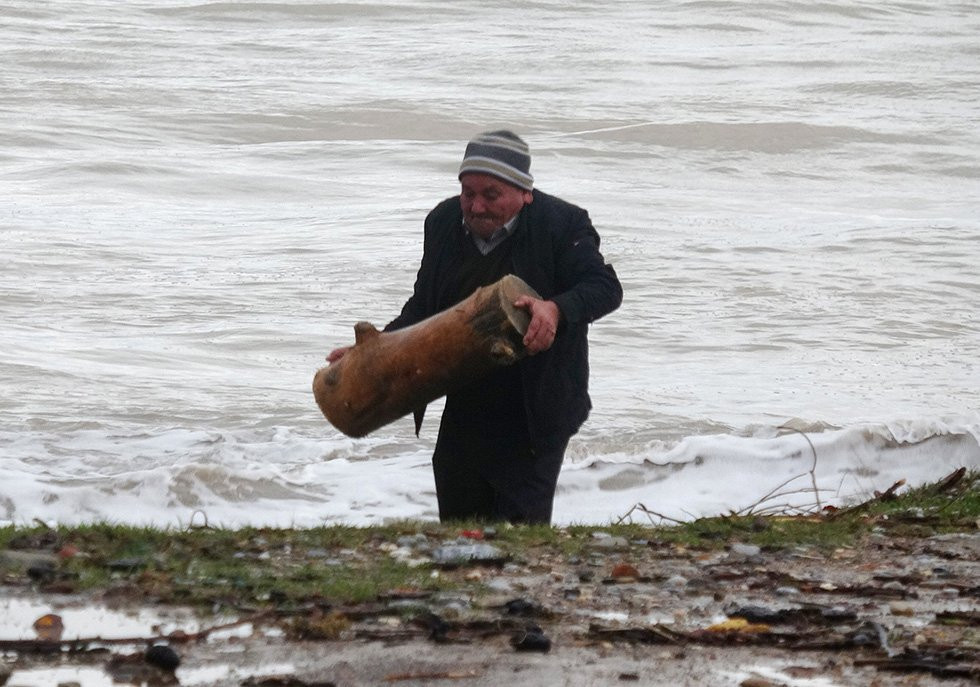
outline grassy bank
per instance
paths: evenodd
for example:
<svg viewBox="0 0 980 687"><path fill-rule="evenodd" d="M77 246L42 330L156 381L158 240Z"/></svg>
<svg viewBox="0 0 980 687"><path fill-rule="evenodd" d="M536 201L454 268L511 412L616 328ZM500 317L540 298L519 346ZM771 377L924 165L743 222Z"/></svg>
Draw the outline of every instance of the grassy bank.
<svg viewBox="0 0 980 687"><path fill-rule="evenodd" d="M621 542L616 551L628 558L630 550L673 552L720 549L738 543L768 551L804 547L828 550L855 545L868 535L922 537L945 533L976 531L980 517L980 472L963 470L942 481L914 489L895 488L864 503L807 516L753 515L708 518L682 524L658 525L647 522L559 527L488 525L476 522L441 525L436 523L402 522L376 527L335 526L305 529L218 529L207 527L170 530L103 524L68 527L0 527L0 571L7 586L30 586L42 592L81 592L95 589L157 603L220 606L242 609L287 608L321 600L334 604L367 602L394 593L404 595L454 588L480 593L481 576L467 573L468 566L439 566L419 553L466 536L465 542L488 544L500 553L494 559L545 569L549 562L589 557L599 542Z"/></svg>

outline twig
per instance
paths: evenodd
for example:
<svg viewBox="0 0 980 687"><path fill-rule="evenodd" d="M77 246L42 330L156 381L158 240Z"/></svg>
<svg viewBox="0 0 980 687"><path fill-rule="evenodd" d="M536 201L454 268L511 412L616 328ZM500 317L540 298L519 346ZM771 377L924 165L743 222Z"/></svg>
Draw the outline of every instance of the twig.
<svg viewBox="0 0 980 687"><path fill-rule="evenodd" d="M942 493L949 490L960 482L967 472L966 467L960 467L952 473L941 480L935 487L936 493Z"/></svg>
<svg viewBox="0 0 980 687"><path fill-rule="evenodd" d="M822 507L819 496L819 492L816 479L817 453L814 445L807 434L795 428L786 425L782 425L777 429L785 429L799 433L807 442L811 449L813 456L813 462L809 472L816 500L816 504L818 512Z"/></svg>
<svg viewBox="0 0 980 687"><path fill-rule="evenodd" d="M207 514L204 510L198 509L193 511L190 518L187 529L210 529ZM195 525L195 517L199 512L203 518L203 524L199 525Z"/></svg>
<svg viewBox="0 0 980 687"><path fill-rule="evenodd" d="M755 502L746 507L732 513L732 515L738 516L750 514L752 513L754 508L774 497L778 495L779 490L796 480L805 475L801 474L786 480L775 487Z"/></svg>
<svg viewBox="0 0 980 687"><path fill-rule="evenodd" d="M451 671L439 672L417 673L408 673L392 674L385 676L384 680L388 682L416 680L460 679L473 678L478 677L479 673L473 669L468 671Z"/></svg>
<svg viewBox="0 0 980 687"><path fill-rule="evenodd" d="M616 521L616 524L622 524L624 520L632 514L634 510L639 510L645 514L653 522L651 515L666 520L678 524L684 524L684 521L671 517L649 509L643 503L636 503L622 516Z"/></svg>

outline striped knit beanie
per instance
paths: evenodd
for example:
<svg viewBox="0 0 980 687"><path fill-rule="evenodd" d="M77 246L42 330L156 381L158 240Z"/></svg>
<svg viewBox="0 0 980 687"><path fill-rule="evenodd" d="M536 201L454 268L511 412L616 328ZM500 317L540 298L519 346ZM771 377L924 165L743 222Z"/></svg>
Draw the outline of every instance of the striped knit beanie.
<svg viewBox="0 0 980 687"><path fill-rule="evenodd" d="M529 192L533 187L533 178L529 171L530 165L529 146L513 132L506 130L499 130L479 134L468 143L459 172L459 177L467 173L482 173L492 175Z"/></svg>

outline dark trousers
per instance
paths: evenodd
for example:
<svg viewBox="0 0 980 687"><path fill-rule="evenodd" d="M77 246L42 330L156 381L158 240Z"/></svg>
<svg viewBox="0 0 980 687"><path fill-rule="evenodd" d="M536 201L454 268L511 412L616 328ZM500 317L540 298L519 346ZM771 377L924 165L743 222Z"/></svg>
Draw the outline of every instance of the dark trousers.
<svg viewBox="0 0 980 687"><path fill-rule="evenodd" d="M472 519L518 523L550 524L556 485L568 440L560 441L544 449L532 447L523 411L508 418L498 415L474 414L454 406L450 398L444 412L433 457L433 467L441 521Z"/></svg>

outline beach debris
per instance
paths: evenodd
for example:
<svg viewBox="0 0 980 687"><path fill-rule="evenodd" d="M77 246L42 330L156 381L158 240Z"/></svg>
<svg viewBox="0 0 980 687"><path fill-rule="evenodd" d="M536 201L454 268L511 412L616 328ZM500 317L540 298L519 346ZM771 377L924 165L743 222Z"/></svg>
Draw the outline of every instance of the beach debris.
<svg viewBox="0 0 980 687"><path fill-rule="evenodd" d="M41 584L45 584L53 581L56 577L58 573L56 564L50 560L41 560L35 562L27 567L26 572L27 577L34 582Z"/></svg>
<svg viewBox="0 0 980 687"><path fill-rule="evenodd" d="M514 649L519 652L535 652L546 653L550 651L551 645L551 641L544 633L540 627L532 625L524 630L514 635L511 639L511 644Z"/></svg>
<svg viewBox="0 0 980 687"><path fill-rule="evenodd" d="M350 629L352 623L350 618L342 612L336 610L325 613L319 609L315 609L312 613L294 618L288 626L287 634L297 639L306 640L338 640Z"/></svg>
<svg viewBox="0 0 980 687"><path fill-rule="evenodd" d="M484 543L474 543L464 540L441 545L432 551L431 557L434 564L444 568L451 568L474 564L491 565L502 565L507 559L504 553L495 546Z"/></svg>
<svg viewBox="0 0 980 687"><path fill-rule="evenodd" d="M129 557L112 560L105 564L109 570L119 572L133 572L146 566L147 562L145 558L139 557Z"/></svg>
<svg viewBox="0 0 980 687"><path fill-rule="evenodd" d="M754 545L735 542L731 545L730 550L729 557L733 559L752 559L760 557L761 553L761 547Z"/></svg>
<svg viewBox="0 0 980 687"><path fill-rule="evenodd" d="M37 618L32 626L39 640L47 642L58 642L62 637L64 630L64 625L61 617L56 614L48 613Z"/></svg>
<svg viewBox="0 0 980 687"><path fill-rule="evenodd" d="M174 672L180 664L181 660L177 652L169 646L164 644L154 644L147 649L144 656L146 662L165 671Z"/></svg>
<svg viewBox="0 0 980 687"><path fill-rule="evenodd" d="M507 615L522 617L548 617L552 615L549 611L534 601L522 598L515 598L503 604L502 608Z"/></svg>
<svg viewBox="0 0 980 687"><path fill-rule="evenodd" d="M241 683L242 687L337 687L335 682L331 681L307 681L300 679L293 675L270 675L258 677L249 677Z"/></svg>
<svg viewBox="0 0 980 687"><path fill-rule="evenodd" d="M449 642L448 634L452 628L452 625L440 616L432 612L424 612L414 618L413 622L426 630L428 634L429 639L438 643Z"/></svg>
<svg viewBox="0 0 980 687"><path fill-rule="evenodd" d="M687 634L662 624L640 627L616 628L608 628L592 622L588 629L588 637L603 642L614 642L619 641L638 644L664 644L683 643L687 638Z"/></svg>
<svg viewBox="0 0 980 687"><path fill-rule="evenodd" d="M58 558L62 560L68 560L77 556L80 555L80 550L74 545L69 543L62 546L57 553Z"/></svg>
<svg viewBox="0 0 980 687"><path fill-rule="evenodd" d="M943 611L936 614L935 618L935 622L939 624L949 625L972 626L980 626L980 611L970 610L972 611Z"/></svg>
<svg viewBox="0 0 980 687"><path fill-rule="evenodd" d="M853 610L837 607L828 607L816 605L775 609L754 605L742 606L730 605L725 608L725 613L730 618L741 618L751 623L782 624L809 624L813 623L832 624L855 621L858 615Z"/></svg>
<svg viewBox="0 0 980 687"><path fill-rule="evenodd" d="M854 666L873 666L879 670L886 671L911 673L916 672L925 672L941 678L967 678L980 681L980 652L975 648L934 649L930 648L907 648L902 652L884 659L858 659L854 661Z"/></svg>
<svg viewBox="0 0 980 687"><path fill-rule="evenodd" d="M739 687L785 687L786 683L774 681L764 677L756 675L751 675L751 676L743 680L739 683Z"/></svg>
<svg viewBox="0 0 980 687"><path fill-rule="evenodd" d="M590 545L596 548L611 550L628 550L630 545L627 538L620 536L615 536L603 531L592 532Z"/></svg>
<svg viewBox="0 0 980 687"><path fill-rule="evenodd" d="M769 632L771 629L769 625L760 623L751 623L742 617L733 618L717 623L705 628L705 631L719 633L727 632L750 633L754 633Z"/></svg>
<svg viewBox="0 0 980 687"><path fill-rule="evenodd" d="M179 684L173 669L165 668L149 661L146 653L142 654L126 654L113 656L106 663L105 670L114 682L125 684L174 685Z"/></svg>
<svg viewBox="0 0 980 687"><path fill-rule="evenodd" d="M611 572L611 578L615 581L635 581L641 578L639 571L632 564L626 563L621 563L614 566Z"/></svg>
<svg viewBox="0 0 980 687"><path fill-rule="evenodd" d="M465 679L479 677L480 673L475 670L471 670L461 671L458 670L454 671L439 671L391 674L384 677L385 682L412 681L437 680L450 680Z"/></svg>

